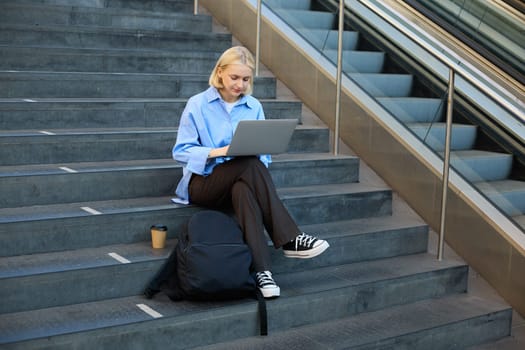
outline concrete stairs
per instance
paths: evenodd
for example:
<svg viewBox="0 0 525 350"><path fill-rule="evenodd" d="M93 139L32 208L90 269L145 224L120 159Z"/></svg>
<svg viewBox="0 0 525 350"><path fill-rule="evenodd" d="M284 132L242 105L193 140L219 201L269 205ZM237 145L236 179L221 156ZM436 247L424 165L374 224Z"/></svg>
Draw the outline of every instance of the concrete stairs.
<svg viewBox="0 0 525 350"><path fill-rule="evenodd" d="M272 334L268 337L250 338L197 348L201 350L252 349L283 349L287 348L314 349L433 349L439 342L439 348L448 349L461 349L469 345L468 338L473 337L482 342L490 339L486 332L494 325L505 327L506 322L504 314L500 314L494 318L494 324L490 325L485 324L485 329L479 327L480 322L483 323L483 312L477 312L481 299L465 295L456 295L435 299L428 299L401 306L395 306L385 309L363 313L358 315L295 328L289 332ZM484 303L489 313L494 305Z"/></svg>
<svg viewBox="0 0 525 350"><path fill-rule="evenodd" d="M327 239L332 246L324 255L312 260L285 259L281 252L272 249L273 271L283 296L268 302L270 338L257 338L257 302L249 299L229 302L173 303L162 294L149 301L140 294L176 244L181 225L200 207L173 204L170 200L182 168L170 159L179 117L187 98L207 87L207 77L217 56L233 42L230 34L212 32L212 17L192 14L192 0L113 1L81 0L26 0L0 2L2 66L0 76L0 306L0 348L5 349L180 349L204 346L229 347L223 342L238 341L249 349L277 339L272 348L289 348L288 343L277 340L298 332L334 335L322 346L320 338L303 347L328 348L330 341L342 348L361 338L364 344L425 343L431 338L435 349L449 349L453 338L445 336L453 329L461 347L498 339L509 334L512 310L504 303L477 299L467 293L468 266L456 258L438 262L428 251L428 227L411 211L397 211L390 188L361 179L359 158L348 155L330 155L328 129L303 123L297 126L288 153L274 157L270 170L283 201L303 230ZM267 118L302 118L302 102L277 98L275 77L257 77L254 95L261 99ZM157 222L169 226L169 239L166 249L151 249L149 227Z"/></svg>

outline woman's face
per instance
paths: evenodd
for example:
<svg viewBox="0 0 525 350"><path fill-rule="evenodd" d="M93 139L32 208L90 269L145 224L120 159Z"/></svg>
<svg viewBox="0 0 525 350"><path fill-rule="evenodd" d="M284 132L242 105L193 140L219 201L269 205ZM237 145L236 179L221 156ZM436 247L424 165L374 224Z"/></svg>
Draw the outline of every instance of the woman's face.
<svg viewBox="0 0 525 350"><path fill-rule="evenodd" d="M241 94L244 94L250 84L252 77L252 71L249 66L242 64L231 64L223 68L219 68L217 72L218 76L222 79L222 83L224 87L219 90L222 97L226 102L234 102L238 100Z"/></svg>

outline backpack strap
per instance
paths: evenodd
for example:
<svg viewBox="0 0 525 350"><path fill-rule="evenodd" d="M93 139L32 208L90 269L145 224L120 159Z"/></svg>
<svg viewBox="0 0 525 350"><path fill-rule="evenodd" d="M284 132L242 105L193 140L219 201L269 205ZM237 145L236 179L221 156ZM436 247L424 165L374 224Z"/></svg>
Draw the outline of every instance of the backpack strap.
<svg viewBox="0 0 525 350"><path fill-rule="evenodd" d="M256 292L256 293L258 304L259 317L260 327L260 335L263 336L267 336L268 334L268 326L267 311L266 302L264 297L259 289L257 287Z"/></svg>
<svg viewBox="0 0 525 350"><path fill-rule="evenodd" d="M149 299L153 298L154 295L161 291L161 285L168 280L173 271L176 271L177 265L177 257L174 249L163 266L146 288L144 292L145 297ZM266 301L260 290L256 287L256 298L258 303L258 307L260 328L260 336L268 336L268 321ZM179 298L174 298L169 294L170 299L174 300Z"/></svg>

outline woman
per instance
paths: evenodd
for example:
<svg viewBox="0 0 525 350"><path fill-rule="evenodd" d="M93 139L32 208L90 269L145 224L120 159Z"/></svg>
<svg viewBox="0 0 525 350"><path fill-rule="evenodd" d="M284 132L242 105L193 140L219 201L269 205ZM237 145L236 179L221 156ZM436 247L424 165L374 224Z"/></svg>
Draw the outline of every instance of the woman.
<svg viewBox="0 0 525 350"><path fill-rule="evenodd" d="M244 47L236 46L225 51L218 60L209 78L209 88L189 99L181 117L176 143L173 149L173 158L183 165L183 177L179 183L176 192L180 203L192 203L220 210L233 209L240 226L244 233L244 238L252 253L257 285L266 299L280 296L280 289L275 282L270 271L270 256L264 229L268 232L275 248L282 248L286 257L301 258L309 258L319 255L330 245L325 241L301 232L277 195L271 176L267 168L272 158L268 155L245 157L226 157L227 152L234 131L239 121L246 119L264 119L263 109L259 101L252 96L254 61L250 52Z"/></svg>

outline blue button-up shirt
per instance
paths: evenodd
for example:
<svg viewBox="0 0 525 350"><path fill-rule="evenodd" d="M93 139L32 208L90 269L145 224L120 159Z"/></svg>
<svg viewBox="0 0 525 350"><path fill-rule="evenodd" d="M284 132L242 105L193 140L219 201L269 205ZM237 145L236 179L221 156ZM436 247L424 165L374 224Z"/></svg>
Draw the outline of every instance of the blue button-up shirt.
<svg viewBox="0 0 525 350"><path fill-rule="evenodd" d="M231 159L231 157L208 158L211 149L226 146L230 144L236 127L240 120L256 120L265 118L261 103L255 98L251 96L242 96L234 106L230 113L227 112L225 103L215 86L194 96L189 99L182 114L178 130L177 139L172 151L173 158L183 165L183 176L177 187L174 202L188 204L190 200L188 190L189 181L193 173L206 176L212 173L215 166ZM261 154L260 159L267 167L271 161L271 156Z"/></svg>

